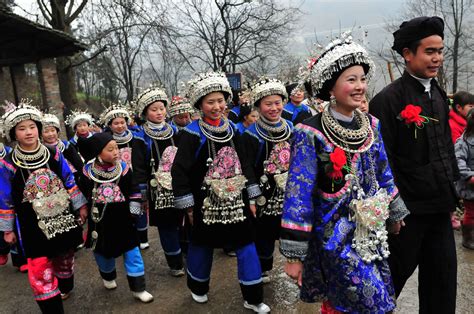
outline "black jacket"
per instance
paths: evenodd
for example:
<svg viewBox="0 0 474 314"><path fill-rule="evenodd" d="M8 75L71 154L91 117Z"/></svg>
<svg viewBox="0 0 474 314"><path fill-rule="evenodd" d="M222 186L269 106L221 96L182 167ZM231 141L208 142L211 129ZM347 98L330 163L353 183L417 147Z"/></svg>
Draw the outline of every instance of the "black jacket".
<svg viewBox="0 0 474 314"><path fill-rule="evenodd" d="M425 90L424 86L406 71L403 76L390 84L374 97L369 106L370 113L377 117L381 123L381 131L396 183L400 191L401 196L412 214L427 214L454 211L457 199L453 183L459 176L448 120L449 104L446 93L441 89L436 80L431 81L430 96ZM407 126L403 120L399 118L400 113L409 103L422 108L421 115L437 120L431 120L420 129L412 125Z"/></svg>

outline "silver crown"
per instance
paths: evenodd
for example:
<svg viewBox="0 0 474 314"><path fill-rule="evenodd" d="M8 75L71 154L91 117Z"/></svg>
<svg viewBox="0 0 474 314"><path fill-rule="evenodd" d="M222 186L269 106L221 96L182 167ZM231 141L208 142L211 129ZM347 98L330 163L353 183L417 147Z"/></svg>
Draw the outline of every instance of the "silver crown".
<svg viewBox="0 0 474 314"><path fill-rule="evenodd" d="M93 124L93 119L91 115L86 111L72 111L70 115L68 115L65 121L65 123L71 127L73 130L77 124L82 121L84 121L91 125Z"/></svg>
<svg viewBox="0 0 474 314"><path fill-rule="evenodd" d="M37 122L42 123L42 112L37 108L31 105L32 101L28 99L22 99L17 107L12 102L5 101L6 106L4 106L5 110L5 114L1 117L1 121L3 126L2 128L5 136L8 141L11 141L10 134L10 130L12 129L19 123L26 120L32 120Z"/></svg>
<svg viewBox="0 0 474 314"><path fill-rule="evenodd" d="M141 115L145 113L143 112L147 106L157 101L163 102L165 106L168 104L168 97L164 88L156 86L152 86L139 94L135 102L136 104L136 114Z"/></svg>
<svg viewBox="0 0 474 314"><path fill-rule="evenodd" d="M130 108L128 106L119 104L112 104L104 110L100 116L100 122L105 126L106 126L114 119L119 117L124 118L129 121L131 116L130 112Z"/></svg>
<svg viewBox="0 0 474 314"><path fill-rule="evenodd" d="M168 111L170 117L173 117L180 114L185 113L190 113L190 114L194 112L193 106L190 103L188 99L178 96L173 96Z"/></svg>
<svg viewBox="0 0 474 314"><path fill-rule="evenodd" d="M42 118L43 129L44 128L52 126L59 130L60 130L60 123L59 119L56 115L50 114L44 114Z"/></svg>
<svg viewBox="0 0 474 314"><path fill-rule="evenodd" d="M365 64L369 69L366 78L368 82L373 75L375 70L375 65L369 56L365 48L354 42L350 32L345 32L338 38L331 42L325 47L318 45L314 49L308 62L307 66L300 68L299 74L300 80L298 84L301 89L306 81L310 81L314 96L320 93L324 83L332 78L334 74L340 71L350 65L357 64Z"/></svg>
<svg viewBox="0 0 474 314"><path fill-rule="evenodd" d="M254 106L256 106L257 102L263 98L267 96L274 95L278 95L282 96L284 103L288 96L285 87L282 82L276 79L272 79L264 77L262 77L251 87L250 98L250 103Z"/></svg>
<svg viewBox="0 0 474 314"><path fill-rule="evenodd" d="M200 99L205 96L213 92L223 92L227 102L232 95L232 90L228 80L225 73L219 72L208 72L199 74L193 79L188 82L187 95L189 99L192 106L195 107Z"/></svg>

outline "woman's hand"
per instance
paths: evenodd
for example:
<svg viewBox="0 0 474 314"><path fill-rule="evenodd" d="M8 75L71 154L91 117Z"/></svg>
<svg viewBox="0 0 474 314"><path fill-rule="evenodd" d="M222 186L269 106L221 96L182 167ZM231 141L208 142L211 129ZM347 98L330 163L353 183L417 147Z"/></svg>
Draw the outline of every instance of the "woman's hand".
<svg viewBox="0 0 474 314"><path fill-rule="evenodd" d="M286 262L284 268L285 273L291 278L297 281L298 286L302 286L302 276L303 266L302 262L298 261L300 262Z"/></svg>
<svg viewBox="0 0 474 314"><path fill-rule="evenodd" d="M86 221L88 214L88 209L86 204L79 209L79 216L81 223L82 226Z"/></svg>
<svg viewBox="0 0 474 314"><path fill-rule="evenodd" d="M256 205L254 204L250 204L249 207L251 212L254 218L255 217L256 217L257 212Z"/></svg>
<svg viewBox="0 0 474 314"><path fill-rule="evenodd" d="M188 208L187 211L187 213L190 225L193 226L194 221L193 216L193 208Z"/></svg>
<svg viewBox="0 0 474 314"><path fill-rule="evenodd" d="M7 244L12 245L16 243L17 241L15 233L12 231L8 231L10 232L4 232L4 240Z"/></svg>

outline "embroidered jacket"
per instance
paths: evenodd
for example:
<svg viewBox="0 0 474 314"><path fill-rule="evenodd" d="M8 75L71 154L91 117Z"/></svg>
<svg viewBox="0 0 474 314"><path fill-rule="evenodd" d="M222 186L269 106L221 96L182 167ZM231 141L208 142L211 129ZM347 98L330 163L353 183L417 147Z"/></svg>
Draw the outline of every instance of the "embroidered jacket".
<svg viewBox="0 0 474 314"><path fill-rule="evenodd" d="M284 107L282 114L282 117L296 125L306 119L311 117L312 115L311 111L308 106L302 103L298 106L297 106L291 102L288 102Z"/></svg>
<svg viewBox="0 0 474 314"><path fill-rule="evenodd" d="M395 298L389 270L386 260L365 263L352 246L352 240L354 236L355 222L350 219L350 211L348 206L353 197L351 185L345 178L348 170L343 169L343 176L339 182L332 182L325 170L328 162L323 156L332 153L336 147L326 138L321 126L321 115L317 115L295 127L292 145L292 154L283 209L280 251L287 257L304 259L303 285L301 291L301 297L304 301L313 302L328 299L337 310L344 312L386 313L395 307ZM384 188L391 197L390 210L391 219L398 221L408 214L405 205L398 195L398 190L394 182L380 133L378 120L369 116L375 140L369 150L363 153L351 154L349 162L364 191L368 193L371 187L371 164L375 164L375 177L380 188ZM362 146L370 145L369 138Z"/></svg>

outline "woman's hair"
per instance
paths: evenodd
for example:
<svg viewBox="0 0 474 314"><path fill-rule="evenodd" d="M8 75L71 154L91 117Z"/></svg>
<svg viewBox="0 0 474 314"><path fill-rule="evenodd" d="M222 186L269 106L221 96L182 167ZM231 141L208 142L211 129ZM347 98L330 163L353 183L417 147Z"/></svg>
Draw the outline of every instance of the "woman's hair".
<svg viewBox="0 0 474 314"><path fill-rule="evenodd" d="M469 137L474 135L474 109L471 109L468 114L466 118L467 118L467 125L463 135L463 139L467 139Z"/></svg>
<svg viewBox="0 0 474 314"><path fill-rule="evenodd" d="M240 107L240 111L238 119L239 122L243 122L245 117L251 113L253 108L249 105L241 105Z"/></svg>

